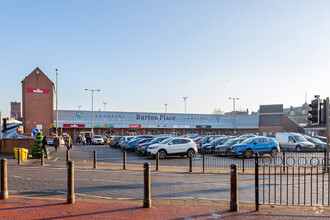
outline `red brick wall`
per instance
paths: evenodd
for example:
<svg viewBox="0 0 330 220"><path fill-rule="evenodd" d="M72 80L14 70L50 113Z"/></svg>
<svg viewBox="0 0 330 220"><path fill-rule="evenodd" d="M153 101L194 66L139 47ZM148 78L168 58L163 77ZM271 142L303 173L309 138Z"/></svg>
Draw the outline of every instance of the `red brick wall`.
<svg viewBox="0 0 330 220"><path fill-rule="evenodd" d="M22 95L23 117L23 124L25 133L31 133L34 128L38 125L42 125L43 135L50 136L50 124L53 123L54 96L54 85L44 73L38 68L37 68L22 81ZM28 87L29 88L48 89L48 94L30 93L27 92ZM39 74L36 72L39 71Z"/></svg>
<svg viewBox="0 0 330 220"><path fill-rule="evenodd" d="M14 139L2 139L1 146L1 153L5 153L7 154L14 153L14 148L24 148L29 150L29 153L31 153L33 145L34 145L34 139L16 138L12 138Z"/></svg>

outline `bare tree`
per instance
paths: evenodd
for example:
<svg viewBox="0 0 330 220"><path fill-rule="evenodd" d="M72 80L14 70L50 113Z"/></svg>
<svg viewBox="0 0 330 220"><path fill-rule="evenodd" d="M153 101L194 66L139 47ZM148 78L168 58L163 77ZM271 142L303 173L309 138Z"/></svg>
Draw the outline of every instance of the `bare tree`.
<svg viewBox="0 0 330 220"><path fill-rule="evenodd" d="M218 115L222 115L225 113L219 108L215 108L212 113L213 114Z"/></svg>

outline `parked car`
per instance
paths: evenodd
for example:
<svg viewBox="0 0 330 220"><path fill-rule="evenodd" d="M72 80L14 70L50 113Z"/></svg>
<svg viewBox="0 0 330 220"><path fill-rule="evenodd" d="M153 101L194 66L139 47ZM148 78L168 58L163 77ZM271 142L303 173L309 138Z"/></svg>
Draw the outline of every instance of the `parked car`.
<svg viewBox="0 0 330 220"><path fill-rule="evenodd" d="M92 139L92 144L96 145L99 144L104 145L105 142L104 141L103 137L100 135L95 135Z"/></svg>
<svg viewBox="0 0 330 220"><path fill-rule="evenodd" d="M165 140L158 144L154 144L149 146L147 150L147 154L153 156L151 157L155 157L158 152L159 154L159 159L163 159L168 155L179 155L182 157L186 155L188 156L186 157L190 157L197 153L197 148L196 143L191 140L192 139L184 138L169 138Z"/></svg>
<svg viewBox="0 0 330 220"><path fill-rule="evenodd" d="M144 143L140 144L135 148L137 153L143 154L146 155L147 151L146 151L147 149L150 145L159 143L166 139L168 139L168 137L166 136L160 136L162 137L158 137L154 139L148 143Z"/></svg>
<svg viewBox="0 0 330 220"><path fill-rule="evenodd" d="M204 144L203 147L204 152L209 153L213 153L215 148L219 145L221 145L225 143L230 139L226 137L221 137L223 138L218 138L214 140L207 144Z"/></svg>
<svg viewBox="0 0 330 220"><path fill-rule="evenodd" d="M327 148L327 146L326 142L324 142L316 138L314 138L307 136L303 136L307 139L306 140L314 144L315 146L315 150L317 151L321 151Z"/></svg>
<svg viewBox="0 0 330 220"><path fill-rule="evenodd" d="M276 136L276 140L279 142L280 148L287 150L296 151L300 151L304 150L313 151L315 150L315 145L312 143L306 140L307 139L300 134L298 133L283 132L285 133L277 133Z"/></svg>
<svg viewBox="0 0 330 220"><path fill-rule="evenodd" d="M238 137L239 138L243 138L247 139L253 137L259 137L257 135L251 134L245 134Z"/></svg>
<svg viewBox="0 0 330 220"><path fill-rule="evenodd" d="M120 140L118 144L118 147L122 149L126 149L125 148L128 142L132 140L135 136L123 136Z"/></svg>
<svg viewBox="0 0 330 220"><path fill-rule="evenodd" d="M110 146L113 147L117 147L120 145L118 145L120 140L122 139L122 136L118 136L114 138L113 138L110 143Z"/></svg>
<svg viewBox="0 0 330 220"><path fill-rule="evenodd" d="M47 145L54 145L53 142L54 136L48 136L47 139Z"/></svg>
<svg viewBox="0 0 330 220"><path fill-rule="evenodd" d="M220 154L229 155L231 150L231 146L236 145L234 144L239 144L245 140L244 138L234 138L236 139L231 139L224 143L224 144L216 146L215 150L214 151L215 153Z"/></svg>
<svg viewBox="0 0 330 220"><path fill-rule="evenodd" d="M142 136L139 136L135 137L129 141L125 147L125 150L128 150L135 151L136 143L137 145L138 141L142 140L143 139L147 139L151 141L153 138L153 136L149 137L151 136L148 137Z"/></svg>
<svg viewBox="0 0 330 220"><path fill-rule="evenodd" d="M327 138L323 136L319 136L315 135L317 136L313 136L311 137L316 138L320 140L321 140L321 141L326 143L327 142Z"/></svg>
<svg viewBox="0 0 330 220"><path fill-rule="evenodd" d="M261 155L265 154L269 154L272 156L277 156L278 152L280 152L279 144L276 140L272 138L262 137L253 137L245 140L239 144L236 144L231 147L231 153L233 153L237 155L243 155L248 158L253 156L255 153L259 153Z"/></svg>

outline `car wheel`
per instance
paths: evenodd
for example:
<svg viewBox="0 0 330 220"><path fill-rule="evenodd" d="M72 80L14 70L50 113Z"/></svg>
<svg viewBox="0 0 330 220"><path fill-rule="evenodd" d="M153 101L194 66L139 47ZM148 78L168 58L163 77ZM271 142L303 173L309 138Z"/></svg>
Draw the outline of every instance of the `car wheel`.
<svg viewBox="0 0 330 220"><path fill-rule="evenodd" d="M322 151L322 147L318 146L316 148L317 151Z"/></svg>
<svg viewBox="0 0 330 220"><path fill-rule="evenodd" d="M195 152L193 149L189 149L187 152L187 157L190 158L192 156L194 156Z"/></svg>
<svg viewBox="0 0 330 220"><path fill-rule="evenodd" d="M301 147L299 146L297 146L296 149L297 152L300 152L301 151Z"/></svg>
<svg viewBox="0 0 330 220"><path fill-rule="evenodd" d="M157 153L159 153L159 159L164 159L166 156L166 151L165 150L161 150Z"/></svg>
<svg viewBox="0 0 330 220"><path fill-rule="evenodd" d="M181 158L185 157L185 155L180 155Z"/></svg>
<svg viewBox="0 0 330 220"><path fill-rule="evenodd" d="M276 157L278 153L278 150L275 148L274 147L271 151L271 153L270 153L272 157Z"/></svg>
<svg viewBox="0 0 330 220"><path fill-rule="evenodd" d="M228 148L225 153L225 156L229 156L230 154L230 150Z"/></svg>
<svg viewBox="0 0 330 220"><path fill-rule="evenodd" d="M245 149L244 156L248 158L252 157L253 153L254 152L250 149L247 149L246 151Z"/></svg>

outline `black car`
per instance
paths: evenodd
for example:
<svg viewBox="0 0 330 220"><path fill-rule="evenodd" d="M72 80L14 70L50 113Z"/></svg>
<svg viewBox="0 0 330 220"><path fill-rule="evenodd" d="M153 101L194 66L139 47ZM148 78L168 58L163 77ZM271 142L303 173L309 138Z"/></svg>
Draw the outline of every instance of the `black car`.
<svg viewBox="0 0 330 220"><path fill-rule="evenodd" d="M304 136L307 140L308 141L314 144L315 145L315 149L318 151L321 151L327 148L327 146L326 142L324 142L316 138L315 138Z"/></svg>
<svg viewBox="0 0 330 220"><path fill-rule="evenodd" d="M245 140L245 138L236 138L234 139L228 140L227 142L221 145L219 145L214 149L215 153L220 154L228 155L230 154L231 146L235 144L238 144Z"/></svg>
<svg viewBox="0 0 330 220"><path fill-rule="evenodd" d="M146 155L147 151L147 149L150 145L154 144L159 143L164 140L170 137L159 137L152 140L152 141L148 143L144 143L140 144L135 148L136 152Z"/></svg>
<svg viewBox="0 0 330 220"><path fill-rule="evenodd" d="M221 137L223 138L218 138L214 140L207 144L203 145L203 148L204 152L209 153L213 153L215 148L217 147L215 146L221 145L228 141L230 139L226 137Z"/></svg>

